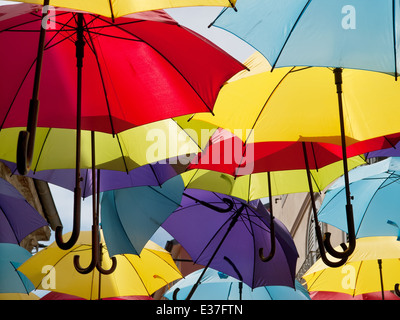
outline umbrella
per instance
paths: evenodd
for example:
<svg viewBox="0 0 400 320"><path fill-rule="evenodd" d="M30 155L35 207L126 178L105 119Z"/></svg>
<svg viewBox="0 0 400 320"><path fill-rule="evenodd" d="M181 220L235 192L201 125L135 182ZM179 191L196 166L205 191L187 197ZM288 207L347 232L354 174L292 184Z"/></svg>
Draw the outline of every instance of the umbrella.
<svg viewBox="0 0 400 320"><path fill-rule="evenodd" d="M400 204L398 195L400 191L399 183L400 171L400 158L389 158L382 161L369 165L362 166L354 169L349 172L349 176L353 199L355 226L357 238L379 236L396 236L400 238L400 230L398 226L400 225ZM318 213L319 220L334 226L346 232L347 228L346 224L345 213L341 205L344 203L344 192L343 179L340 179L328 189Z"/></svg>
<svg viewBox="0 0 400 320"><path fill-rule="evenodd" d="M101 201L101 223L105 240L108 245L108 251L111 257L120 254L134 254L138 255L151 237L171 213L180 206L184 189L184 185L181 177L177 176L167 181L161 186L146 186L120 189L107 191L102 194Z"/></svg>
<svg viewBox="0 0 400 320"><path fill-rule="evenodd" d="M100 274L97 269L87 274L81 274L72 267L72 261L77 253L85 262L90 261L91 251L91 232L81 232L78 242L72 249L62 250L54 243L36 254L17 269L30 279L37 289L42 289L75 295L88 300L95 299L101 299L109 297L139 295L150 295L157 290L172 281L182 277L169 253L151 241L145 246L140 255L118 255L117 259L118 263L115 272L109 275ZM102 240L102 266L107 269L112 263L108 254L106 246ZM42 273L43 266L49 266L47 275Z"/></svg>
<svg viewBox="0 0 400 320"><path fill-rule="evenodd" d="M1 94L7 94L2 113L2 127L20 126L21 118L28 118L26 130L21 133L18 141L18 170L23 174L30 169L36 126L89 127L93 130L115 133L133 126L192 112L211 111L217 93L223 82L242 68L239 63L205 39L185 28L181 27L164 12L144 12L131 17L130 21L124 18L110 19L89 14L62 11L58 9L47 10L41 15L36 12L42 7L28 4L22 4L17 6L2 6L1 40L9 48L2 58L14 60L18 63L4 65L10 75L9 85ZM67 83L74 78L75 55L77 74L77 113L83 116L82 124L68 113L73 92L65 85L54 88L62 78ZM39 44L37 53L28 53L37 40ZM39 95L44 109L48 110L39 115ZM26 102L33 87L28 115ZM39 94L39 82L47 89ZM49 106L54 116L49 124ZM204 67L214 71L208 73L202 73ZM160 23L168 29L159 30ZM120 106L133 105L129 110ZM54 101L58 102L58 108L53 108ZM26 49L20 47L21 42L26 44ZM44 21L51 23L42 28ZM87 85L82 93L81 84ZM44 1L46 9L50 1ZM173 104L173 109L164 107ZM19 116L15 120L12 112ZM201 68L199 61L205 61ZM193 56L197 62L193 65ZM39 40L32 33L39 35ZM131 62L136 62L133 69ZM85 79L90 73L90 80ZM59 59L65 60L61 65ZM72 41L76 32L76 40Z"/></svg>
<svg viewBox="0 0 400 320"><path fill-rule="evenodd" d="M0 243L0 293L24 293L26 294L33 290L34 290L34 286L30 280L23 274L19 271L17 269L21 264L28 260L32 256L30 252L23 248L15 244L7 243Z"/></svg>
<svg viewBox="0 0 400 320"><path fill-rule="evenodd" d="M80 297L62 293L51 291L39 299L42 300L84 300L86 299ZM101 300L152 300L154 299L149 296L125 296L121 297L115 297L105 298Z"/></svg>
<svg viewBox="0 0 400 320"><path fill-rule="evenodd" d="M337 292L317 291L313 292L310 292L310 296L312 300L381 300L382 298L382 294L381 292L377 292L367 293L355 296L354 297L348 294L341 293ZM390 291L386 291L384 292L385 300L400 300L400 298Z"/></svg>
<svg viewBox="0 0 400 320"><path fill-rule="evenodd" d="M324 291L341 292L355 296L366 293L375 292L381 292L382 299L384 299L384 291L393 288L400 279L400 275L398 271L400 267L400 244L395 237L367 237L357 239L357 246L354 252L349 258L346 264L340 268L331 268L326 266L320 258L306 273L303 277L307 283L307 288L309 292L316 291Z"/></svg>
<svg viewBox="0 0 400 320"><path fill-rule="evenodd" d="M350 3L344 0L334 1L314 1L306 0L296 1L295 5L291 0L278 1L271 0L251 0L244 2L239 2L236 6L237 10L225 8L213 25L229 31L250 44L263 54L273 67L295 66L317 66L362 69L397 74L399 63L397 55L398 39L399 4L389 0L380 1L368 0L355 0Z"/></svg>
<svg viewBox="0 0 400 320"><path fill-rule="evenodd" d="M296 67L275 69L272 73L268 71L259 72L268 68L266 60L259 56L254 56L249 60L253 65L262 64L250 77L245 74L235 78L221 90L214 111L214 118L196 114L195 119L209 122L226 129L242 130L240 137L246 143L258 142L285 141L320 142L338 144L342 149L343 172L346 179L348 171L347 148L354 144L358 144L358 151L371 151L387 139L387 148L397 143L400 130L398 123L392 118L398 111L395 101L399 98L396 84L390 75L359 70L345 69L336 73L337 93L331 70L327 68ZM332 255L343 258L342 264L354 248L355 242L350 191L346 183L346 206L348 214L350 248L335 253L327 235L324 243L327 251ZM340 92L339 110L337 92ZM376 104L383 107L376 109Z"/></svg>
<svg viewBox="0 0 400 320"><path fill-rule="evenodd" d="M177 174L172 165L157 162L138 167L127 172L119 171L115 170L99 169L101 178L99 188L99 192L128 187L151 186L159 186ZM52 170L29 171L26 176L39 180L42 180L67 189L73 191L75 184L75 169L54 169ZM81 182L82 188L81 193L82 199L92 195L93 186L92 179L92 169L87 168L80 170ZM13 174L18 174L16 164L8 161L3 161L10 169Z"/></svg>
<svg viewBox="0 0 400 320"><path fill-rule="evenodd" d="M31 233L40 228L49 224L26 200L15 187L5 180L0 178L0 243L7 243L20 244L23 239Z"/></svg>
<svg viewBox="0 0 400 320"><path fill-rule="evenodd" d="M201 282L192 298L194 300L310 300L308 293L298 281L295 282L295 288L282 286L269 286L259 287L252 289L247 285L235 278L229 276L212 268L208 268L203 277ZM203 269L200 269L188 275L183 279L180 280L169 289L163 296L170 300L177 298L186 297L198 278Z"/></svg>
<svg viewBox="0 0 400 320"><path fill-rule="evenodd" d="M112 18L121 17L136 12L146 11L169 8L196 6L230 6L234 7L236 0L187 0L183 1L179 0L157 0L147 1L140 0L118 1L101 1L97 0L87 1L76 1L52 0L50 5L54 6L91 12ZM42 4L46 1L40 0L16 0L22 2L36 4Z"/></svg>
<svg viewBox="0 0 400 320"><path fill-rule="evenodd" d="M187 189L184 193L181 205L161 226L182 245L196 263L206 266L205 270L211 267L241 280L252 288L269 285L280 285L294 287L294 275L296 263L298 256L293 240L284 225L277 219L271 227L269 214L260 201L247 203L239 199L203 190ZM262 261L257 257L265 251L271 252L270 232L274 232L276 239L276 246L275 253L267 263ZM220 212L202 205L201 201L205 202L214 206L221 208ZM197 284L187 298L196 290ZM200 276L198 281L202 281ZM230 202L230 206L226 208Z"/></svg>

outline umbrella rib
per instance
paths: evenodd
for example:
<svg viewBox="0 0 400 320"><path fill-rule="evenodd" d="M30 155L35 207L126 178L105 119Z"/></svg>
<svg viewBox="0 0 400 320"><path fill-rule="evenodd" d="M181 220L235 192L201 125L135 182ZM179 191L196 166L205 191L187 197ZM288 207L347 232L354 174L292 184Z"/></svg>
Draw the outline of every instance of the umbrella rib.
<svg viewBox="0 0 400 320"><path fill-rule="evenodd" d="M126 256L127 255L123 254L122 257L124 257L131 266L136 273L142 284L144 289L145 289L149 297L151 295L148 290L138 271L133 264ZM138 255L139 259L141 259L140 255Z"/></svg>
<svg viewBox="0 0 400 320"><path fill-rule="evenodd" d="M46 134L45 138L40 149L37 160L36 161L35 167L33 171L36 172L39 162L41 159L42 153L44 149L45 144L49 136L50 132L52 129L53 128L48 128L48 130Z"/></svg>
<svg viewBox="0 0 400 320"><path fill-rule="evenodd" d="M201 146L202 145L199 145L198 141L195 140L197 139L192 138L183 128L173 117L172 119L181 130L185 132L190 139L194 142L201 151L204 151ZM187 120L189 122L190 120L191 119ZM186 169L185 170L186 172Z"/></svg>
<svg viewBox="0 0 400 320"><path fill-rule="evenodd" d="M121 141L120 143L119 135L117 134L115 134L115 136L117 140L119 148L121 153L121 157L123 161L125 168L126 173L128 174L129 172L127 164L125 158L122 148Z"/></svg>
<svg viewBox="0 0 400 320"><path fill-rule="evenodd" d="M153 46L149 43L140 37L125 29L120 27L120 25L116 25L114 26L126 33L137 38L141 41L147 45L160 55L171 67L177 71L177 72L192 89L198 97L212 114L214 114L212 109L205 101L193 86L188 80L172 62L163 54ZM177 26L182 28L186 30L186 29L178 25Z"/></svg>
<svg viewBox="0 0 400 320"><path fill-rule="evenodd" d="M304 7L303 8L289 32L288 36L287 36L283 45L272 67L271 71L273 71L275 68L278 61L281 56L281 55L291 36L299 21L303 15L303 14L311 2L311 0L308 0Z"/></svg>
<svg viewBox="0 0 400 320"><path fill-rule="evenodd" d="M154 186L147 186L147 187L163 197L171 202L176 205L181 206L181 204L180 203L175 201L164 194L157 190L156 190Z"/></svg>
<svg viewBox="0 0 400 320"><path fill-rule="evenodd" d="M9 262L17 274L27 294L29 294L28 290L27 289L21 276L20 270L19 272L17 269L17 267L16 269L14 265L10 260Z"/></svg>
<svg viewBox="0 0 400 320"><path fill-rule="evenodd" d="M285 79L295 68L296 67L292 67L280 80L276 85L272 91L269 95L267 99L262 107L255 120L253 124L249 134L244 142L244 145L246 145L251 133L254 129L262 113L265 109L267 105L270 100L281 84Z"/></svg>

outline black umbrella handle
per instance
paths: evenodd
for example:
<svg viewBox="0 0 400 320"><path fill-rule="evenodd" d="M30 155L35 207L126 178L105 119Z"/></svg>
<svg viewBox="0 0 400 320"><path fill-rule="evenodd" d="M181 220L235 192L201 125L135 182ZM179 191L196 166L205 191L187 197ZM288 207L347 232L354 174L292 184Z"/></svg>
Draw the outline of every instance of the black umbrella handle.
<svg viewBox="0 0 400 320"><path fill-rule="evenodd" d="M400 299L400 287L399 283L396 283L394 288L394 292Z"/></svg>
<svg viewBox="0 0 400 320"><path fill-rule="evenodd" d="M234 202L231 199L227 198L222 198L222 201L229 206L226 208L222 208L211 204L204 201L198 199L188 194L184 193L183 194L183 195L193 200L197 203L198 203L215 211L222 213L231 212L234 206Z"/></svg>

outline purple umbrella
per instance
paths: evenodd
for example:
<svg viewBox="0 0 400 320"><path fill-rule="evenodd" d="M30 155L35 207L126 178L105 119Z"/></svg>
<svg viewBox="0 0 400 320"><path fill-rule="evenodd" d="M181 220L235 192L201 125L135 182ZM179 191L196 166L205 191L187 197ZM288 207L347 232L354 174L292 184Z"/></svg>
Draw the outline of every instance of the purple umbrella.
<svg viewBox="0 0 400 320"><path fill-rule="evenodd" d="M274 219L276 247L274 256L267 262L263 262L259 256L260 249L271 251L270 226L270 217L269 213L259 200L248 203L242 200L224 195L203 190L186 189L180 206L161 226L182 245L196 263L210 267L225 273L242 281L252 288L277 285L294 287L296 262L298 257L298 253L292 238L284 225L278 219ZM219 212L207 207L205 203L219 207L226 212ZM196 284L187 298L189 300L196 288ZM230 202L234 204L228 208L224 210ZM198 282L201 281L201 275Z"/></svg>
<svg viewBox="0 0 400 320"><path fill-rule="evenodd" d="M120 171L99 169L101 178L100 183L100 192L128 187L151 186L159 186L169 179L177 175L177 174L173 167L166 163L156 163L145 165L134 169L129 172L124 172ZM75 169L57 169L53 170L30 171L26 176L36 179L46 181L53 184L67 189L73 191L75 187ZM82 193L81 195L84 199L92 194L92 176L91 169L80 169L82 180L81 184ZM13 174L18 174L16 163L1 160L10 168Z"/></svg>
<svg viewBox="0 0 400 320"><path fill-rule="evenodd" d="M369 152L365 154L366 158L381 157L400 157L400 142L397 143L397 144L390 148L383 149L370 152Z"/></svg>
<svg viewBox="0 0 400 320"><path fill-rule="evenodd" d="M0 178L0 243L6 243L19 244L27 235L44 226L48 225L47 221L34 209L18 191L15 187L5 180Z"/></svg>

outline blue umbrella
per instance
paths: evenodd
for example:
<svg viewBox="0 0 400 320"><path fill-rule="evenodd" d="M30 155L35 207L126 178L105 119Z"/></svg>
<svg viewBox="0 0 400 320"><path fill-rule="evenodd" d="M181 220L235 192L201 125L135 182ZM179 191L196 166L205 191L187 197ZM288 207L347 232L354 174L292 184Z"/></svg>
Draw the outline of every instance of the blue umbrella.
<svg viewBox="0 0 400 320"><path fill-rule="evenodd" d="M35 288L31 281L23 274L19 271L16 270L18 267L32 256L30 252L23 248L15 244L7 243L0 243L0 293L28 293L35 289Z"/></svg>
<svg viewBox="0 0 400 320"><path fill-rule="evenodd" d="M353 209L356 233L357 238L363 237L380 236L397 236L400 238L400 170L400 158L389 158L374 164L362 166L352 170L349 173L351 191L354 198L353 203ZM320 221L327 223L347 232L345 212L343 205L345 203L344 186L343 178L341 178L328 190L319 211L318 216Z"/></svg>
<svg viewBox="0 0 400 320"><path fill-rule="evenodd" d="M399 1L385 0L354 0L350 2L346 0L297 0L247 0L236 3L237 12L231 8L224 9L213 25L231 32L251 45L265 56L273 67L294 66L311 66L334 67L360 69L390 73L397 73L399 65L397 54L400 41L398 32L400 17Z"/></svg>
<svg viewBox="0 0 400 320"><path fill-rule="evenodd" d="M118 254L139 254L147 242L169 215L180 206L184 189L184 184L181 176L175 176L160 186L146 186L136 187L107 191L102 194L101 205L101 223L105 240L110 256Z"/></svg>
<svg viewBox="0 0 400 320"><path fill-rule="evenodd" d="M297 281L294 288L283 286L268 286L258 287L253 289L239 280L209 267L202 278L201 283L192 297L192 300L311 300L306 289ZM176 299L179 300L184 300L204 269L200 269L186 276L169 289L164 296L170 300Z"/></svg>

